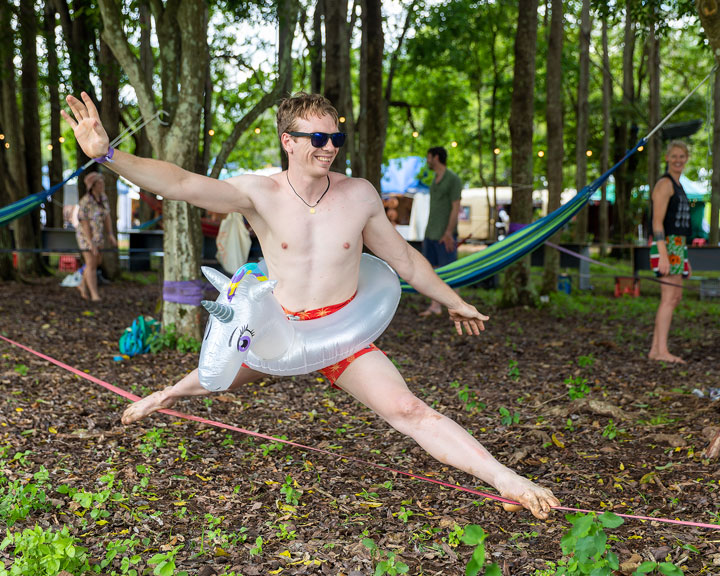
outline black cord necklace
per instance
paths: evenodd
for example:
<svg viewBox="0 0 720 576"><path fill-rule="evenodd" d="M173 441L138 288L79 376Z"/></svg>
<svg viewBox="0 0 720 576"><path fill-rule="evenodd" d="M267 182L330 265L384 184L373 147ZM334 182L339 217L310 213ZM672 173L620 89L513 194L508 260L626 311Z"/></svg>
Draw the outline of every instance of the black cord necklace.
<svg viewBox="0 0 720 576"><path fill-rule="evenodd" d="M286 172L286 176L288 183L295 194L304 204L310 208L310 213L314 215L316 211L315 208L320 202L328 191L330 186L330 179L328 174L327 179L327 185L326 189L316 203L312 205L305 201L297 192L291 183L289 179L289 172L290 171Z"/></svg>

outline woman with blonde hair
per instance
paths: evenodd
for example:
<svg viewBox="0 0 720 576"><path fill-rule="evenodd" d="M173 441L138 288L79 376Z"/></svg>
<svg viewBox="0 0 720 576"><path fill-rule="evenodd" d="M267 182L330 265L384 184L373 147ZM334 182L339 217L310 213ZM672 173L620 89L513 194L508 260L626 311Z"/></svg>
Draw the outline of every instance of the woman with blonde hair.
<svg viewBox="0 0 720 576"><path fill-rule="evenodd" d="M660 303L656 315L652 344L648 357L653 360L677 363L685 363L683 359L670 353L668 347L668 337L674 310L682 298L682 280L690 275L690 267L687 249L687 240L691 233L690 207L686 194L680 183L680 177L689 158L689 150L684 142L675 140L669 143L666 154L667 171L657 182L652 192L652 226L653 240L650 253L651 265L657 276L662 278Z"/></svg>
<svg viewBox="0 0 720 576"><path fill-rule="evenodd" d="M83 179L86 189L86 193L80 201L78 215L79 224L76 230L76 237L85 265L81 283L78 288L83 299L89 298L93 301L100 301L97 285L97 270L102 261L102 250L105 246L106 236L113 247L117 247L117 241L113 233L110 212L109 202L104 190L104 177L97 171L87 173Z"/></svg>

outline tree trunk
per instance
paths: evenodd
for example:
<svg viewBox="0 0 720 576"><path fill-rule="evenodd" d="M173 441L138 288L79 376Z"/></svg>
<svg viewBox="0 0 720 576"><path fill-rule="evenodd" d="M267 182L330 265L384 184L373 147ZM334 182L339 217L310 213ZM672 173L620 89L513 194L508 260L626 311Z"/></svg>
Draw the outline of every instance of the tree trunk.
<svg viewBox="0 0 720 576"><path fill-rule="evenodd" d="M52 0L45 0L44 25L44 32L46 41L47 53L48 78L47 83L49 91L50 119L50 141L52 145L51 158L48 167L50 186L58 185L63 179L63 166L62 145L60 141L61 133L60 96L59 92L60 74L55 35L55 27L56 13L52 4ZM64 190L59 190L53 195L51 205L47 207L48 227L63 228L63 218Z"/></svg>
<svg viewBox="0 0 720 576"><path fill-rule="evenodd" d="M313 18L313 33L312 40L309 46L309 53L311 76L311 91L314 93L322 93L323 62L322 24L325 0L317 0L315 6Z"/></svg>
<svg viewBox="0 0 720 576"><path fill-rule="evenodd" d="M292 86L292 42L281 41L278 46L278 76L272 91L265 94L246 115L237 122L228 138L224 141L213 165L210 176L214 178L218 177L229 156L243 133L249 129L253 122L269 108L274 105L279 97L289 92ZM298 16L298 5L297 0L281 0L278 5L278 16L280 23L279 34L280 38L293 38ZM283 161L285 163L285 156L283 151Z"/></svg>
<svg viewBox="0 0 720 576"><path fill-rule="evenodd" d="M140 31L140 66L143 79L146 85L151 86L153 80L154 58L151 44L152 28L151 12L147 0L143 0L138 4ZM141 157L153 157L152 147L146 129L143 128L136 133L134 138L136 143L135 154ZM142 197L139 202L138 217L140 224L150 221L154 216L154 212L151 207ZM148 191L142 191L146 194L150 194Z"/></svg>
<svg viewBox="0 0 720 576"><path fill-rule="evenodd" d="M158 50L162 68L163 104L170 116L169 126L162 128L156 121L147 125L148 137L158 158L172 162L190 171L195 169L201 111L200 105L204 91L207 53L206 49L205 4L202 0L179 0L175 6L165 8L159 3L151 5L158 11L153 15L157 24ZM164 222L164 246L163 273L165 282L184 282L198 279L200 275L201 233L198 209L183 202L165 201L163 206ZM117 4L111 0L99 0L104 25L103 39L107 42L135 89L139 107L144 118L149 120L155 113L155 96L152 85L148 84L145 70L131 49L123 32L122 17ZM201 338L200 306L164 300L163 309L163 325L174 324L180 334ZM182 90L176 81L182 77Z"/></svg>
<svg viewBox="0 0 720 576"><path fill-rule="evenodd" d="M10 195L11 182L8 177L7 158L8 154L6 148L0 144L0 206L8 206L13 200ZM12 262L12 254L9 252L0 252L0 280L14 280L16 275ZM10 250L12 247L12 235L9 226L0 226L0 250ZM0 119L4 117L2 110L2 102L0 99ZM0 14L4 8L0 5Z"/></svg>
<svg viewBox="0 0 720 576"><path fill-rule="evenodd" d="M90 79L91 63L89 55L90 47L95 45L95 27L92 23L90 17L92 6L90 0L72 0L72 16L66 0L54 0L54 6L60 17L64 38L68 48L71 84L74 93L78 98L82 90L87 91L96 102L93 86ZM89 159L77 143L76 146L76 166L81 168ZM83 178L77 178L78 198L85 193Z"/></svg>
<svg viewBox="0 0 720 576"><path fill-rule="evenodd" d="M119 93L120 71L118 64L106 42L100 41L100 76L102 80L102 98L99 112L101 121L111 141L118 136L120 120ZM117 184L118 176L110 170L102 170L105 183L105 188L110 208L110 217L114 235L117 234L117 213L118 197ZM110 279L117 279L120 275L118 251L108 251L103 253L102 268L106 277Z"/></svg>
<svg viewBox="0 0 720 576"><path fill-rule="evenodd" d="M347 34L347 0L335 0L327 3L325 13L325 74L324 95L337 109L340 117L348 118L352 116L352 110L345 110L344 105L347 101L345 91L350 87L344 82L349 75L349 59L344 59L345 49L348 43ZM345 174L347 157L345 147L339 149L331 168L334 171Z"/></svg>
<svg viewBox="0 0 720 576"><path fill-rule="evenodd" d="M381 0L362 0L362 37L361 58L364 63L360 72L365 75L361 90L360 112L362 120L360 136L362 150L364 154L364 176L379 192L381 188L380 184L386 122L383 94L383 58L384 42L381 5Z"/></svg>
<svg viewBox="0 0 720 576"><path fill-rule="evenodd" d="M716 247L720 241L719 225L720 213L720 75L716 72L714 80L713 99L713 126L712 159L711 194L710 227L709 244ZM715 62L720 62L717 58Z"/></svg>
<svg viewBox="0 0 720 576"><path fill-rule="evenodd" d="M610 153L610 132L611 128L610 115L612 96L612 79L610 75L609 60L608 35L607 15L603 15L602 24L602 59L603 63L602 102L603 134L601 157L601 173L605 173L609 169ZM609 237L609 227L607 193L607 182L601 186L601 198L599 214L600 252L602 256L606 255Z"/></svg>
<svg viewBox="0 0 720 576"><path fill-rule="evenodd" d="M42 166L41 131L39 114L38 81L38 59L37 55L38 25L33 3L21 2L19 12L19 29L21 41L22 69L21 85L22 97L23 130L25 138L25 160L28 193L32 194L42 191ZM41 275L44 271L41 256L39 252L27 254L24 273L34 275ZM41 244L40 240L41 234L40 209L31 211L28 217L31 223L34 238L33 247L39 249Z"/></svg>
<svg viewBox="0 0 720 576"><path fill-rule="evenodd" d="M210 61L210 47L208 42L206 42L206 63L203 105L202 124L201 138L202 142L202 153L198 157L197 167L195 171L200 174L206 175L209 167L212 137L210 133L213 124L212 107L212 99L213 89L211 68ZM206 4L204 12L205 26L207 26L209 18L209 9Z"/></svg>
<svg viewBox="0 0 720 576"><path fill-rule="evenodd" d="M550 29L547 63L547 77L546 84L547 98L546 109L547 131L547 170L548 192L548 213L560 207L563 187L563 166L564 154L563 131L562 60L563 38L564 34L563 21L563 0L552 0L552 14ZM545 264L541 293L548 294L556 290L559 267L559 252L553 248L545 246L544 260ZM556 244L559 240L559 232L549 239Z"/></svg>
<svg viewBox="0 0 720 576"><path fill-rule="evenodd" d="M1 119L4 133L5 155L7 162L7 181L11 201L16 202L29 194L27 172L25 161L25 144L17 95L14 59L14 42L0 42L0 88L3 118ZM31 215L25 215L13 221L12 225L16 248L30 250L36 248L36 239L33 228ZM36 255L32 252L18 252L18 269L22 275L34 275L38 273ZM0 0L0 29L11 32L11 4L6 0Z"/></svg>
<svg viewBox="0 0 720 576"><path fill-rule="evenodd" d="M512 180L512 218L515 223L526 224L532 222L533 156L533 130L535 65L537 26L537 0L520 0L518 20L514 49L515 53L513 88L509 126L512 146L511 174ZM502 301L503 306L528 305L533 303L531 288L529 284L529 257L525 257L510 267L505 274Z"/></svg>
<svg viewBox="0 0 720 576"><path fill-rule="evenodd" d="M628 124L630 120L630 111L634 101L633 70L633 58L635 38L635 27L632 17L630 6L630 0L626 0L623 59L623 104L619 117L619 124L616 131L615 150L616 161L620 160L625 154L628 148ZM615 209L618 238L621 244L625 242L631 237L629 209L630 205L630 195L631 181L626 162L615 171L615 193L616 198Z"/></svg>
<svg viewBox="0 0 720 576"><path fill-rule="evenodd" d="M589 88L589 67L590 61L589 54L591 29L590 6L590 0L582 0L579 42L579 69L577 111L576 156L576 176L575 181L576 189L579 193L585 186L587 182L587 156L589 124L589 106L588 102ZM577 243L585 243L587 239L588 225L588 209L586 204L577 214L575 224L575 239Z"/></svg>

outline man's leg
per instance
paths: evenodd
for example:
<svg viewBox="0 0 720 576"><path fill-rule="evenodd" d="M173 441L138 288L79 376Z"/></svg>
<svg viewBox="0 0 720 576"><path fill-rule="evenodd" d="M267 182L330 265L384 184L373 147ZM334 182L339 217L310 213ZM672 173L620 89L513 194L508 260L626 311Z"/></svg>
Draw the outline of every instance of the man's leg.
<svg viewBox="0 0 720 576"><path fill-rule="evenodd" d="M170 409L179 399L189 396L212 394L199 383L198 369L195 369L174 385L153 393L131 404L124 412L121 419L123 424L127 425L140 420L161 409ZM264 376L263 374L242 366L228 390L232 390Z"/></svg>
<svg viewBox="0 0 720 576"><path fill-rule="evenodd" d="M380 351L368 353L354 360L337 380L336 385L349 393L389 423L393 428L413 438L421 447L438 460L468 473L495 487L502 496L518 501L531 511L537 518L547 518L551 507L560 504L550 490L540 487L501 464L476 440L458 424L428 406L408 389L404 380L392 363Z"/></svg>
<svg viewBox="0 0 720 576"><path fill-rule="evenodd" d="M667 276L662 278L661 291L661 298L656 315L655 324L651 349L647 357L651 359L668 362L685 363L681 358L670 353L668 347L668 338L674 310L679 303L682 297L682 275Z"/></svg>

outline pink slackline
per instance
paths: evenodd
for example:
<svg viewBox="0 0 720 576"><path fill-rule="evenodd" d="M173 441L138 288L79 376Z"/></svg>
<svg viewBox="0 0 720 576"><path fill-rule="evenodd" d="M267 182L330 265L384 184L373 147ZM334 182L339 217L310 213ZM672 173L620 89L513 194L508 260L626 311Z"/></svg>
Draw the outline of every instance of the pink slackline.
<svg viewBox="0 0 720 576"><path fill-rule="evenodd" d="M445 482L410 472L399 470L380 464L314 447L307 446L302 444L277 438L264 434L247 430L242 428L192 415L182 413L174 410L163 409L158 411L171 416L205 424L259 438L292 446L298 448L324 454L374 467L389 472L440 485L449 488L469 493L483 498L520 506L521 504L512 500L466 487ZM0 339L29 352L62 368L74 374L101 386L121 396L134 402L140 400L138 396L83 372L62 362L12 340L0 335ZM720 530L720 525L665 518L660 518L617 513L613 513L624 518ZM570 512L597 513L596 511L560 506L555 506L551 509Z"/></svg>

